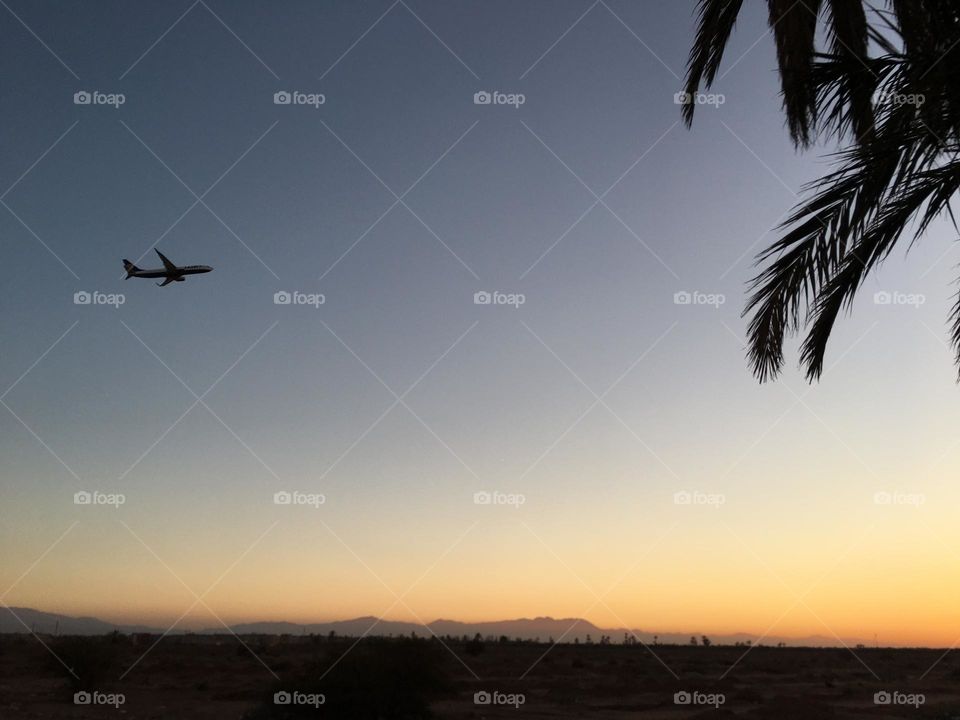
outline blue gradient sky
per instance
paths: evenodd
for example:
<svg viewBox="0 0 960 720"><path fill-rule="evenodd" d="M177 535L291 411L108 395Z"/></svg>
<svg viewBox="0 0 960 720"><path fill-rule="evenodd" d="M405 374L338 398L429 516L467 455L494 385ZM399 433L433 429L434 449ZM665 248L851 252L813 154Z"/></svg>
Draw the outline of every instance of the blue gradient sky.
<svg viewBox="0 0 960 720"><path fill-rule="evenodd" d="M227 571L182 625L264 618L307 620L383 613L391 617L484 619L545 613L653 629L837 634L949 645L960 628L945 606L958 531L947 509L957 500L956 388L945 326L956 254L944 226L868 281L853 313L835 332L824 381L809 389L791 364L780 383L758 386L745 365L741 309L752 260L804 184L827 166L817 153L799 156L789 143L780 114L773 51L762 7L747 7L727 54L720 107L702 106L689 133L674 102L693 30L692 4L675 2L285 2L30 3L11 0L0 30L2 132L0 234L5 271L0 286L0 387L0 470L3 603L113 618L171 622ZM145 280L123 281L122 256L155 266L154 245L181 264L209 263L216 271L161 290ZM286 489L325 494L320 508L274 506L273 492ZM121 509L75 506L74 491L124 492ZM279 89L326 94L320 109L273 104ZM680 489L725 494L723 508L675 506ZM121 108L73 105L75 91L123 92ZM74 305L79 290L125 293L121 308ZM479 89L525 94L522 108L473 104ZM520 509L473 504L482 489L524 494ZM924 493L921 508L876 506L880 490ZM325 294L321 308L274 305L280 290ZM474 305L480 290L525 294L520 308ZM675 305L675 292L723 293L721 307ZM880 291L925 294L921 307L875 305ZM20 576L69 528L69 533L20 580Z"/></svg>

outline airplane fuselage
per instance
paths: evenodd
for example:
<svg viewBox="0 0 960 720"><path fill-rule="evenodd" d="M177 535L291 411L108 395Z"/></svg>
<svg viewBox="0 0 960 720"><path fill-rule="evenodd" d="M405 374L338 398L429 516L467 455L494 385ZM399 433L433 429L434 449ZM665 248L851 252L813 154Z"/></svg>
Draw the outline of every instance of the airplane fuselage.
<svg viewBox="0 0 960 720"><path fill-rule="evenodd" d="M188 266L177 267L175 271L170 271L164 268L150 269L142 269L134 270L129 273L131 277L152 278L170 278L175 279L182 276L189 275L206 273L212 271L212 267L205 265L192 265Z"/></svg>
<svg viewBox="0 0 960 720"><path fill-rule="evenodd" d="M186 275L191 275L207 273L213 270L212 266L204 265L177 266L157 249L153 248L163 263L163 268L149 269L141 269L127 259L123 259L123 265L126 272L126 278L134 277L147 278L164 278L163 283L157 283L161 288L173 282L183 282Z"/></svg>

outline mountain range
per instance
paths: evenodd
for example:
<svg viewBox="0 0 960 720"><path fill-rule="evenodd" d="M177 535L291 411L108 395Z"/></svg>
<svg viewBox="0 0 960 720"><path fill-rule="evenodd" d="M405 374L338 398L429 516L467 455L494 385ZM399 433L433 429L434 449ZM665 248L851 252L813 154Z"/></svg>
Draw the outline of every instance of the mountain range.
<svg viewBox="0 0 960 720"><path fill-rule="evenodd" d="M602 636L609 636L612 643L622 643L625 636L634 636L644 643L688 644L692 635L700 639L701 633L662 632L658 633L638 629L601 628L584 619L542 617L480 622L467 622L439 619L426 625L402 621L382 620L369 616L345 620L304 624L276 621L269 621L234 624L228 629L222 626L192 631L176 630L171 634L191 633L201 635L237 634L292 635L328 635L332 632L340 636L408 636L415 634L420 637L439 636L475 636L516 639L567 642L599 642ZM162 634L167 628L118 624L93 617L76 617L17 607L0 607L0 633L16 633L29 632L66 635L98 635L116 631L127 634L138 633ZM861 640L814 635L798 638L767 636L760 641L765 645L776 645L828 647L855 646ZM758 642L758 636L747 633L709 636L713 643L730 645L735 643Z"/></svg>

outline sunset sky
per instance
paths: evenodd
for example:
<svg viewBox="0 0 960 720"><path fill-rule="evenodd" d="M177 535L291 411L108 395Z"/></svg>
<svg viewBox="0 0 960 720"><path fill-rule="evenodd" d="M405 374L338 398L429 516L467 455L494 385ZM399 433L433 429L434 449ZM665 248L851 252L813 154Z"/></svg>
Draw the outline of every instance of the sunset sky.
<svg viewBox="0 0 960 720"><path fill-rule="evenodd" d="M834 332L822 382L806 385L792 343L783 379L758 386L744 359L744 297L755 256L808 182L828 168L828 145L801 156L789 142L779 105L774 50L762 6L746 4L715 89L723 97L700 107L688 132L675 102L694 28L692 2L607 0L289 2L281 6L220 0L79 4L9 1L0 25L2 148L0 155L0 333L0 604L187 629L251 620L319 621L369 615L408 620L585 617L599 626L685 632L839 636L884 644L951 645L958 641L960 409L947 327L958 259L953 228L939 223L905 256L895 252ZM160 289L145 279L123 280L121 257L155 268L155 246L179 264L210 264L214 272ZM78 491L124 494L121 507L74 504ZM122 306L74 303L78 292L123 293ZM275 504L275 492L323 494L320 506ZM324 95L323 105L274 104L280 91ZM481 91L523 95L523 105L474 104ZM277 292L323 294L323 305L274 303ZM80 91L123 95L123 105L73 103ZM523 304L475 304L477 292L522 294ZM520 504L477 504L475 493L523 496ZM705 302L677 303L678 292Z"/></svg>

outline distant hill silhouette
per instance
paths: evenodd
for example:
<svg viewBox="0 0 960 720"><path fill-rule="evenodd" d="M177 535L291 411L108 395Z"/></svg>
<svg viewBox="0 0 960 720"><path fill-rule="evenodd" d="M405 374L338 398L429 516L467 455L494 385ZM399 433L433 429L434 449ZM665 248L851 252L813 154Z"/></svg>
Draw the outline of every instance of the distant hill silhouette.
<svg viewBox="0 0 960 720"><path fill-rule="evenodd" d="M73 617L26 608L0 606L0 633L18 633L32 631L37 633L69 635L96 635L108 633L117 630L124 633L159 632L154 628L136 625L120 625L108 622L92 617Z"/></svg>
<svg viewBox="0 0 960 720"><path fill-rule="evenodd" d="M480 635L484 637L547 641L570 642L599 642L602 636L609 636L612 643L622 643L626 634L638 637L643 643L653 644L655 636L660 644L688 644L692 634L700 639L700 632L678 632L656 633L639 629L601 628L584 619L541 617L482 622L464 622L446 619L439 619L424 626L418 623L383 620L367 616L347 620L302 624L279 621L269 621L236 624L230 627L235 634L294 635L328 635L332 632L339 636L411 636L428 637L432 635L458 637ZM116 630L122 633L163 633L167 628L115 624L92 617L74 617L19 607L0 607L0 633L17 633L28 632L24 624L36 633L70 635L100 635ZM761 641L767 646L782 643L793 646L838 647L844 643L852 647L862 640L845 638L842 643L834 637L816 635L799 638L768 636ZM757 642L757 636L744 633L711 636L713 643L726 644ZM228 634L223 625L189 632L214 635ZM177 629L171 634L182 634L189 631Z"/></svg>

